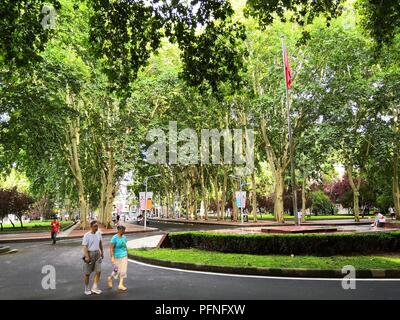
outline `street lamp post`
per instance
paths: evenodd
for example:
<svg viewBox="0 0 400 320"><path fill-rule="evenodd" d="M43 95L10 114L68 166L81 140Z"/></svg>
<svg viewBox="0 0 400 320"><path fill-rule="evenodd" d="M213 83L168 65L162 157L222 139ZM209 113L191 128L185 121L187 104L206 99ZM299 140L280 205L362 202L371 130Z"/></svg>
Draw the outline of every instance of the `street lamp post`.
<svg viewBox="0 0 400 320"><path fill-rule="evenodd" d="M148 176L145 179L144 185L145 183L145 206L144 223L144 227L146 230L147 224L147 194L147 190L148 180L152 178L160 176L160 174L156 174L158 175Z"/></svg>

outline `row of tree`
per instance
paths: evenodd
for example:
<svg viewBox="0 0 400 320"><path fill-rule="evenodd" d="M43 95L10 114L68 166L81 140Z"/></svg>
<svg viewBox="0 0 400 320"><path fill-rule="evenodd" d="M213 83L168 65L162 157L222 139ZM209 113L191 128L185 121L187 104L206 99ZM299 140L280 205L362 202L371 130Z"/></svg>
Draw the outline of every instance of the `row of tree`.
<svg viewBox="0 0 400 320"><path fill-rule="evenodd" d="M52 2L57 13L55 29L41 28L43 0L2 2L0 32L6 36L0 40L0 159L5 169L13 166L30 178L30 193L36 198L49 197L61 207L78 207L84 228L90 209L98 211L99 221L110 226L112 207L121 180L126 172L134 172L133 192L142 191L145 176L161 174L160 178L149 180L149 188L155 190L171 213L176 198L183 202L188 218L196 218L201 204L208 209L214 200L218 218L224 219L227 200L233 201L233 220L239 219L233 193L239 189L237 178L231 177L239 166L231 163L214 164L148 164L146 151L152 142L145 138L150 128L167 131L171 121L177 121L177 131L184 129L252 129L255 133L255 170L243 178L248 182L253 213L257 207L257 194L273 194L274 214L277 221L284 221L284 193L288 188L287 174L289 155L280 37L285 34L294 77L291 95L293 134L298 176L301 183L302 200L312 184L335 163L343 163L353 196L353 211L358 220L361 188L364 180L375 185L377 190L389 192L398 217L400 213L399 162L400 127L398 86L400 79L399 57L400 41L396 20L382 19L383 12L398 18L400 10L396 1L385 3L384 10L375 7L370 0L361 0L355 5L342 1L299 1L270 4L260 1L199 0L190 2L61 0Z"/></svg>

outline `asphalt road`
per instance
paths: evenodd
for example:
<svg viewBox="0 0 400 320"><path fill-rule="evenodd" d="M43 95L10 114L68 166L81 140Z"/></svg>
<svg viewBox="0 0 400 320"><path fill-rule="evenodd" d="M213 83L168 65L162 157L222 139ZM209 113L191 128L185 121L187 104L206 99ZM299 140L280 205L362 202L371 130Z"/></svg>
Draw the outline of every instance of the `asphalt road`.
<svg viewBox="0 0 400 320"><path fill-rule="evenodd" d="M146 299L179 300L196 299L200 300L213 299L233 300L238 299L262 300L267 299L310 299L314 300L323 299L400 299L400 281L386 280L357 280L355 290L343 290L341 280L325 279L301 279L233 276L173 270L130 262L128 266L128 277L125 282L129 292L120 293L115 289L111 290L106 288L106 277L111 271L111 265L108 253L109 236L104 238L106 245L106 256L104 260L101 287L103 294L98 296L87 296L83 295L82 255L80 239L59 241L56 246L44 242L18 243L11 246L20 250L17 254L0 256L0 299L87 299L91 300L104 299ZM41 269L47 265L54 266L56 273L56 289L43 289L41 283L44 276ZM171 224L151 224L166 230L209 229L213 226L190 226ZM144 236L143 234L128 235L129 240ZM150 233L145 236L156 234Z"/></svg>

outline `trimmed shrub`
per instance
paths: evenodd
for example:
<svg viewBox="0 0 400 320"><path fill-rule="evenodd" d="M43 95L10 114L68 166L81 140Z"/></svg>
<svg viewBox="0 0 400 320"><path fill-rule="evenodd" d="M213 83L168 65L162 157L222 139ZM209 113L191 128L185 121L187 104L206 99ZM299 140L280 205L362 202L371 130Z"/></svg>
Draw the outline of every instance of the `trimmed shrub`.
<svg viewBox="0 0 400 320"><path fill-rule="evenodd" d="M323 191L319 190L316 191L312 192L311 192L310 196L311 198L312 206L314 213L323 214L321 215L328 214L334 214L334 208L333 204L330 199Z"/></svg>
<svg viewBox="0 0 400 320"><path fill-rule="evenodd" d="M243 253L264 255L269 254L281 254L285 255L294 254L324 256L352 254L366 254L384 252L400 252L400 231L394 231L392 232L355 233L319 234L306 234L302 235L298 234L292 235L250 234L244 235L201 232L182 232L170 233L168 237L168 243L170 247L175 249L190 248L194 248L211 251L217 251L227 253Z"/></svg>

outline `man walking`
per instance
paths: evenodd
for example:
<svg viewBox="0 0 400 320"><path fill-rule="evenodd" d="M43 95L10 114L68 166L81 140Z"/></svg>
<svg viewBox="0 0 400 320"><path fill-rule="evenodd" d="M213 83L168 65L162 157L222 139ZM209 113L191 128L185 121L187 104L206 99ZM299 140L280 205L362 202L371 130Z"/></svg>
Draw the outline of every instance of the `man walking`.
<svg viewBox="0 0 400 320"><path fill-rule="evenodd" d="M102 238L100 231L98 231L98 225L96 220L90 222L90 227L91 231L87 232L84 236L82 241L84 258L83 256L84 264L83 268L85 276L84 277L85 289L84 293L87 295L93 294L100 294L103 292L98 288L98 284L100 280L101 272L101 265L103 257L103 253ZM95 272L92 289L89 285L90 276L92 272Z"/></svg>
<svg viewBox="0 0 400 320"><path fill-rule="evenodd" d="M52 243L54 246L56 243L56 241L57 233L60 232L60 222L58 221L56 216L54 216L53 221L52 220L50 227L51 225L51 238L53 242Z"/></svg>

